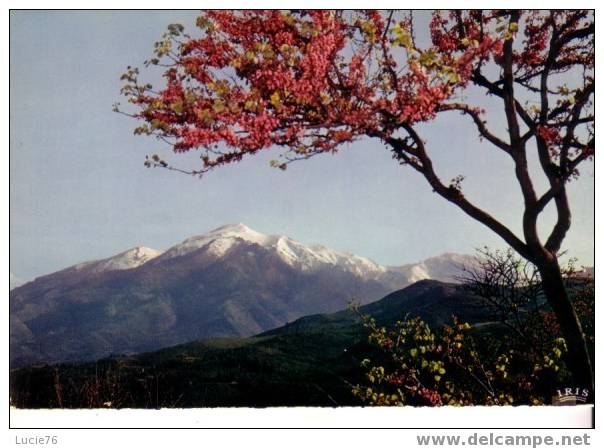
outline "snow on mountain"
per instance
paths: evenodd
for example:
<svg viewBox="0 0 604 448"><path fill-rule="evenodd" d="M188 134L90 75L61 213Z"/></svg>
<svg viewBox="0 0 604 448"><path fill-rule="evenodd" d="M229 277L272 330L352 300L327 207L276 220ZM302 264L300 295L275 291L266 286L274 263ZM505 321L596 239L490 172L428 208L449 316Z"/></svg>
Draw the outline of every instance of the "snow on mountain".
<svg viewBox="0 0 604 448"><path fill-rule="evenodd" d="M159 256L162 252L151 248L139 246L128 250L111 257L101 260L85 262L72 267L77 271L84 271L93 273L97 273L110 271L132 269L140 266L150 260Z"/></svg>
<svg viewBox="0 0 604 448"><path fill-rule="evenodd" d="M213 230L206 234L192 237L169 249L159 257L157 261L179 257L202 249L215 257L222 257L241 242L253 243L273 251L284 261L291 266L306 272L329 268L337 268L367 279L378 279L382 281L388 278L400 287L424 279L434 279L457 282L464 266L469 266L474 262L472 257L452 253L448 253L419 262L402 266L388 267L380 265L367 258L349 253L336 251L321 245L304 245L286 236L278 235L265 235L240 223L226 225Z"/></svg>
<svg viewBox="0 0 604 448"><path fill-rule="evenodd" d="M159 259L164 260L179 257L203 248L217 257L223 256L239 242L243 241L256 244L274 251L283 261L304 271L312 271L322 267L330 266L337 266L360 276L385 272L385 268L366 258L347 253L332 250L320 245L306 246L288 237L279 235L265 235L251 229L242 223L222 226L206 234L189 238L177 245L167 250Z"/></svg>
<svg viewBox="0 0 604 448"><path fill-rule="evenodd" d="M475 265L476 261L475 257L452 253L446 253L441 255L429 258L420 262L397 267L389 267L391 271L397 272L405 275L410 283L426 279L435 279L448 282L459 282L459 278L463 275L464 268L469 268Z"/></svg>
<svg viewBox="0 0 604 448"><path fill-rule="evenodd" d="M336 251L321 245L305 245L283 235L266 235L249 228L242 223L221 226L205 234L191 237L163 252L146 247L136 247L109 258L81 263L62 272L96 273L137 268L151 260L155 262L163 262L199 251L216 259L223 257L240 243L256 244L272 252L289 265L304 272L315 272L327 269L334 269L351 273L360 278L377 281L388 284L393 288L400 288L420 280L427 279L456 282L462 272L463 267L473 264L473 257L458 254L448 253L419 262L401 266L383 266L367 258L350 253Z"/></svg>
<svg viewBox="0 0 604 448"><path fill-rule="evenodd" d="M363 257L317 245L304 245L286 236L264 235L241 224L222 226L206 234L189 238L163 252L143 247L137 247L105 259L87 262L38 278L10 292L11 320L17 323L11 327L11 363L23 365L35 362L53 362L92 356L99 358L113 354L153 350L197 339L232 336L248 336L280 326L306 315L343 310L352 298L363 304L373 302L418 280L426 279L453 281L466 257L448 254L400 267L385 267ZM82 322L73 315L94 316L89 322Z"/></svg>
<svg viewBox="0 0 604 448"><path fill-rule="evenodd" d="M222 256L229 250L238 239L262 245L268 245L274 243L278 237L273 237L264 235L249 228L243 224L230 224L218 228L206 234L191 237L185 240L181 243L170 248L162 255L161 259L168 259L182 256L205 247L217 256Z"/></svg>
<svg viewBox="0 0 604 448"><path fill-rule="evenodd" d="M384 272L385 268L366 258L345 252L338 252L319 245L306 246L288 237L281 236L273 243L270 246L275 248L279 256L290 265L297 267L305 271L310 271L329 266L337 266L343 269L359 276L365 276L378 274Z"/></svg>

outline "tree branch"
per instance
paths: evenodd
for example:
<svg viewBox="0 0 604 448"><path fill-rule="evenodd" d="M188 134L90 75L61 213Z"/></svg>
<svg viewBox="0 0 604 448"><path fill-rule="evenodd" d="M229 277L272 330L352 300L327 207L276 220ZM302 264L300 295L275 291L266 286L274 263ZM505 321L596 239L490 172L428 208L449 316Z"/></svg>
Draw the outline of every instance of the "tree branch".
<svg viewBox="0 0 604 448"><path fill-rule="evenodd" d="M452 186L445 186L441 181L435 172L431 160L427 154L423 141L412 127L408 124L401 125L413 142L413 148L409 145L404 145L400 139L395 139L388 141L396 152L402 153L409 152L410 146L414 154L412 155L418 158L421 165L417 165L413 167L423 175L436 193L456 205L471 217L483 224L495 232L520 254L527 259L532 259L531 254L525 243L521 240L509 229L489 214L474 205L465 198L460 190Z"/></svg>
<svg viewBox="0 0 604 448"><path fill-rule="evenodd" d="M466 104L458 103L450 103L448 104L442 104L439 108L440 111L459 111L463 114L471 117L479 131L480 135L499 148L511 155L511 146L488 130L486 127L486 122L482 120L478 112L473 108Z"/></svg>
<svg viewBox="0 0 604 448"><path fill-rule="evenodd" d="M477 85L486 89L491 93L503 99L505 94L502 88L497 86L494 82L489 81L479 70L474 72L472 77L472 81ZM534 126L535 123L528 113L516 99L514 106L516 111L523 121L529 128Z"/></svg>
<svg viewBox="0 0 604 448"><path fill-rule="evenodd" d="M504 43L503 70L503 97L510 138L510 145L516 150L521 150L516 146L521 144L520 131L516 112L514 90L513 59L513 49L514 37L507 38ZM519 11L512 11L510 15L510 23L518 23L519 15Z"/></svg>

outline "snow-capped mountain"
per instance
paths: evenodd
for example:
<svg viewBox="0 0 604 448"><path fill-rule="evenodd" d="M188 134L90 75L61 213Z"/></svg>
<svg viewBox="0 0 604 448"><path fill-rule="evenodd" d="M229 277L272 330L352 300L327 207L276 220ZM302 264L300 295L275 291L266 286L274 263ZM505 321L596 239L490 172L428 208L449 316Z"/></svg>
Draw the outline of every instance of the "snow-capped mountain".
<svg viewBox="0 0 604 448"><path fill-rule="evenodd" d="M347 252L336 251L321 245L305 245L283 235L268 235L255 231L243 223L225 225L204 234L191 237L163 251L142 246L138 246L104 259L84 262L58 272L63 273L95 274L111 271L125 270L137 268L152 260L156 264L192 254L203 252L206 258L220 259L241 245L256 245L270 251L282 261L294 268L306 272L314 272L324 269L338 269L368 279L384 281L393 281L402 287L423 279L435 279L455 283L463 267L473 263L473 257L452 253L447 253L415 263L399 266L383 266L367 258Z"/></svg>
<svg viewBox="0 0 604 448"><path fill-rule="evenodd" d="M326 313L345 309L351 300L365 304L379 299L418 280L427 279L451 281L459 274L462 265L471 262L472 258L449 253L417 263L398 267L382 266L366 258L316 245L305 245L285 236L261 234L242 224L231 224L202 235L191 237L163 252L143 247L137 247L105 259L87 262L36 279L10 291L11 335L11 364L22 365L39 361L57 361L99 357L111 354L151 350L201 338L225 336L247 336L277 327L309 314Z"/></svg>
<svg viewBox="0 0 604 448"><path fill-rule="evenodd" d="M463 277L463 270L472 266L476 263L476 259L470 256L453 253L446 253L439 256L432 257L419 262L398 267L390 267L389 270L405 275L410 284L421 280L432 279L448 282L458 283L461 275Z"/></svg>
<svg viewBox="0 0 604 448"><path fill-rule="evenodd" d="M209 233L189 238L165 251L155 262L186 255L202 249L215 257L224 257L228 252L244 242L258 245L271 251L287 264L305 272L315 272L322 269L339 269L367 279L394 282L395 287L402 287L420 280L429 279L452 282L457 282L464 267L472 265L475 261L473 257L452 253L447 253L418 262L401 266L383 266L367 258L346 252L339 252L320 245L304 245L286 236L280 235L266 235L251 229L242 223L226 225L213 230Z"/></svg>
<svg viewBox="0 0 604 448"><path fill-rule="evenodd" d="M189 238L167 250L159 259L162 260L182 256L203 248L209 253L221 258L238 243L243 242L255 244L271 250L290 266L306 271L313 271L329 266L337 266L345 270L360 276L368 275L373 276L384 273L387 269L368 259L349 253L338 252L319 245L306 246L286 236L278 235L266 235L251 229L242 223L222 226L206 234Z"/></svg>
<svg viewBox="0 0 604 448"><path fill-rule="evenodd" d="M138 246L111 257L101 260L85 262L74 266L73 269L83 272L84 271L93 273L97 273L110 271L132 269L140 266L150 260L159 256L162 252L148 247Z"/></svg>

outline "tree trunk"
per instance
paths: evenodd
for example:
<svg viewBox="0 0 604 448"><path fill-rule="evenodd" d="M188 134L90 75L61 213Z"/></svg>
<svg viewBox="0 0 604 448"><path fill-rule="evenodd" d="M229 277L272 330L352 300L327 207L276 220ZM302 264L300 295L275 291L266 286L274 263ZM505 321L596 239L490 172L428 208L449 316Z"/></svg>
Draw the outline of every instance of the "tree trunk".
<svg viewBox="0 0 604 448"><path fill-rule="evenodd" d="M567 358L568 367L572 374L575 384L567 386L586 388L590 390L590 399L593 399L594 380L591 362L584 334L579 320L567 293L559 265L556 258L536 264L541 274L544 293L555 314L563 336L566 341L568 349Z"/></svg>

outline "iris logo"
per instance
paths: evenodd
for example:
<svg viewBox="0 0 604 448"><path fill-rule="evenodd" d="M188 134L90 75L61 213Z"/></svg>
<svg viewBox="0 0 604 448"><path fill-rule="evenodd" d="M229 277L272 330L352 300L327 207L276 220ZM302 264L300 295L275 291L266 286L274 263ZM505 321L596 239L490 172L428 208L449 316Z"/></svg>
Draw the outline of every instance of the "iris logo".
<svg viewBox="0 0 604 448"><path fill-rule="evenodd" d="M557 389L556 394L552 398L552 404L560 406L581 404L586 402L589 395L588 389L579 387L573 388L568 387L563 389Z"/></svg>

